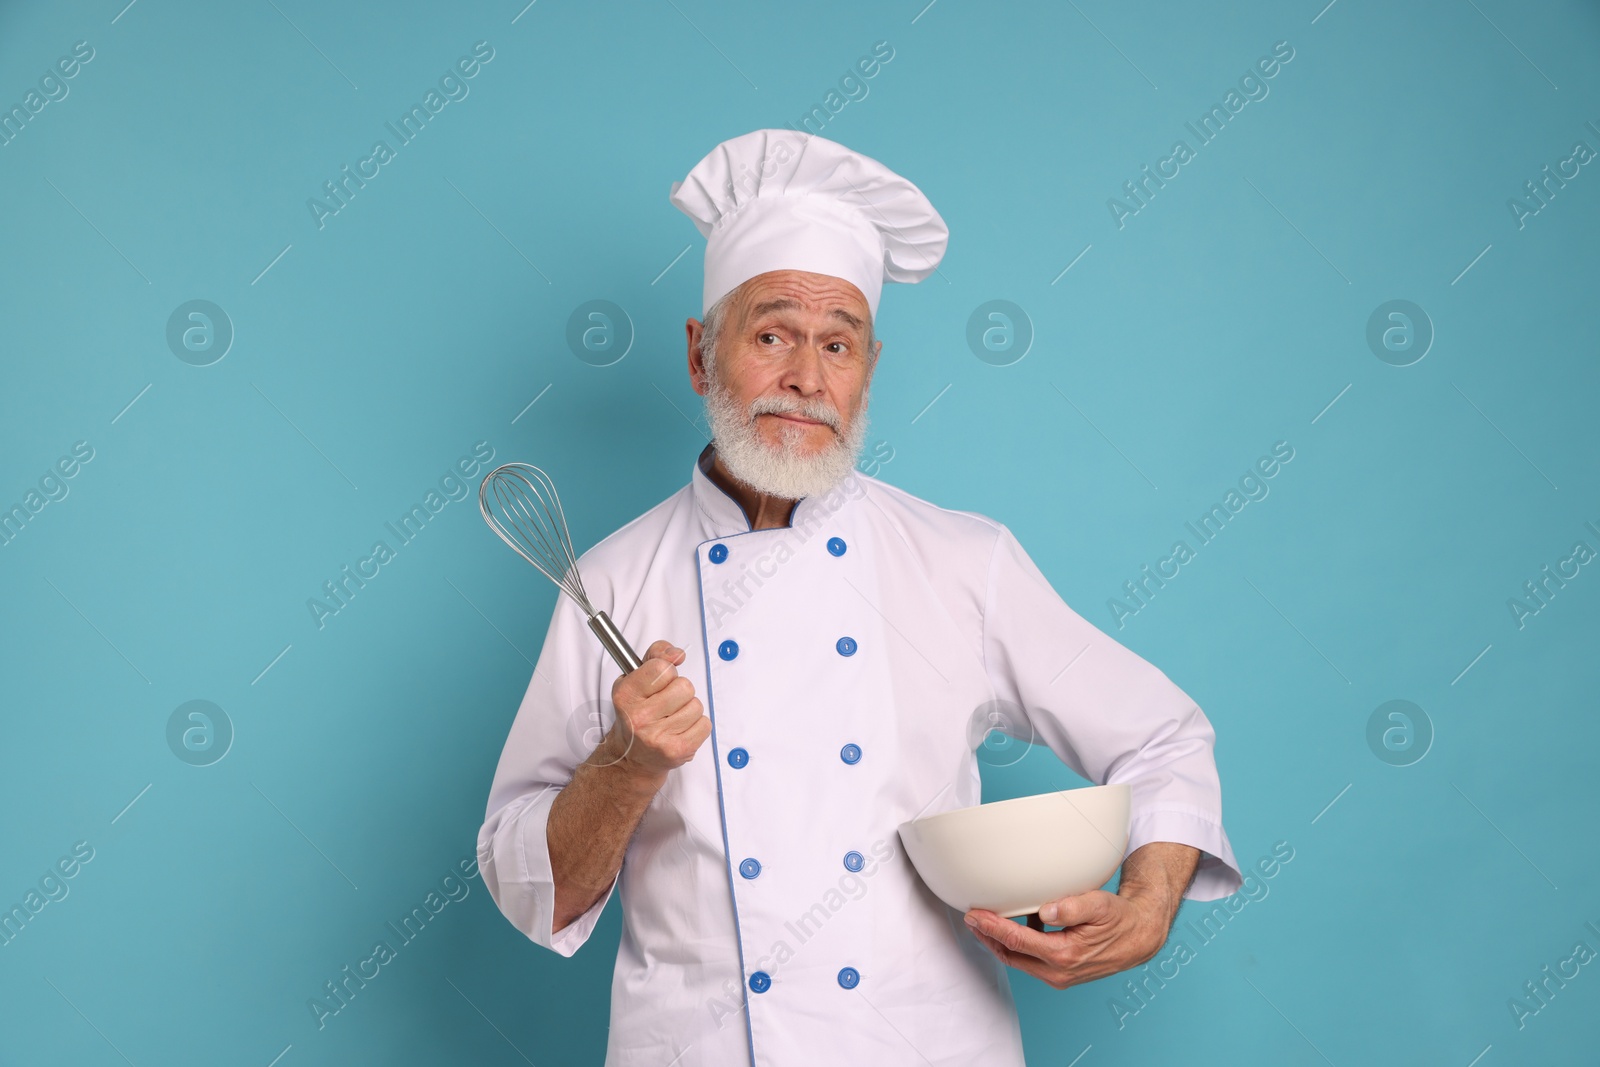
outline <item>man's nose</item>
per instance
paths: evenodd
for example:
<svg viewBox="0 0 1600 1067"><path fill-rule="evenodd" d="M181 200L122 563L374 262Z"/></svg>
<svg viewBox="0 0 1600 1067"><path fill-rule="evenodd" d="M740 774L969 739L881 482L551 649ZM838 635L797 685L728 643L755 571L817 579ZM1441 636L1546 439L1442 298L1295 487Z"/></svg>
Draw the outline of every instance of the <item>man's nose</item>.
<svg viewBox="0 0 1600 1067"><path fill-rule="evenodd" d="M783 382L784 387L795 390L803 397L810 397L822 394L824 384L822 358L813 345L800 345L790 354L785 371Z"/></svg>

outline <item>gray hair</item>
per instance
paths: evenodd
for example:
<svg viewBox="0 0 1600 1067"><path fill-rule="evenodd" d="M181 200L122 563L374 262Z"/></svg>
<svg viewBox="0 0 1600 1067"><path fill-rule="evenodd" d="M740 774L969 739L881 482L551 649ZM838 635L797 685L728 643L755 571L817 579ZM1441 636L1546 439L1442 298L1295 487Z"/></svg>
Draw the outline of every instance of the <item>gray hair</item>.
<svg viewBox="0 0 1600 1067"><path fill-rule="evenodd" d="M703 320L701 351L707 377L715 374L716 347L734 297L740 291L738 286L715 301L706 311ZM876 341L874 325L869 315L867 326L866 350L870 367L874 366L877 357L874 350Z"/></svg>

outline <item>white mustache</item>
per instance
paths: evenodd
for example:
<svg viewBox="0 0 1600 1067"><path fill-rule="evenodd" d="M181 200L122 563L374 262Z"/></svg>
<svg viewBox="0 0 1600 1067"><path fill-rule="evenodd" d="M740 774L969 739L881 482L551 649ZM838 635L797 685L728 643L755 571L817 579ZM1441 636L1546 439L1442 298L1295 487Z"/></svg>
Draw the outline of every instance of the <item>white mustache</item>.
<svg viewBox="0 0 1600 1067"><path fill-rule="evenodd" d="M838 412L829 404L819 399L807 401L802 401L784 396L762 396L751 402L748 411L752 424L760 414L782 414L795 415L828 425L837 434L840 430L842 420Z"/></svg>

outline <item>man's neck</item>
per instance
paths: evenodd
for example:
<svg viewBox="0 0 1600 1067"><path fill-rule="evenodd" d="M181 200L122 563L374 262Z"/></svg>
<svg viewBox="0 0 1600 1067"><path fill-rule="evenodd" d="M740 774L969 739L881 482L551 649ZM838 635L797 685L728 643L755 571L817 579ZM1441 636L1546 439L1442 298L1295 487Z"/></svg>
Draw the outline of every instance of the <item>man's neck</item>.
<svg viewBox="0 0 1600 1067"><path fill-rule="evenodd" d="M752 530L789 527L792 511L797 501L762 493L740 482L727 469L713 447L711 465L705 472L708 478L737 502L745 514Z"/></svg>

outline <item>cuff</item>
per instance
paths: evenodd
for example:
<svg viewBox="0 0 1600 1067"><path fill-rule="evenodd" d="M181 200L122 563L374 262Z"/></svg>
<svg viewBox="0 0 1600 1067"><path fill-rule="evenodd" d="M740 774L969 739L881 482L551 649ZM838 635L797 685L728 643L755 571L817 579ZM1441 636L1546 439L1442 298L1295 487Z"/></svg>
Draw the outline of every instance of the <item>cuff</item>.
<svg viewBox="0 0 1600 1067"><path fill-rule="evenodd" d="M1202 854L1194 878L1184 894L1185 899L1208 901L1231 895L1242 887L1242 876L1226 833L1220 823L1208 817L1187 811L1166 809L1141 811L1132 817L1126 856L1145 844L1162 841L1185 844L1200 850Z"/></svg>
<svg viewBox="0 0 1600 1067"><path fill-rule="evenodd" d="M569 958L587 941L620 881L620 874L594 904L560 931L553 930L554 908L554 880L549 856L547 832L549 812L559 790L551 787L534 798L480 842L480 868L493 866L494 876L485 880L503 914L533 942Z"/></svg>

